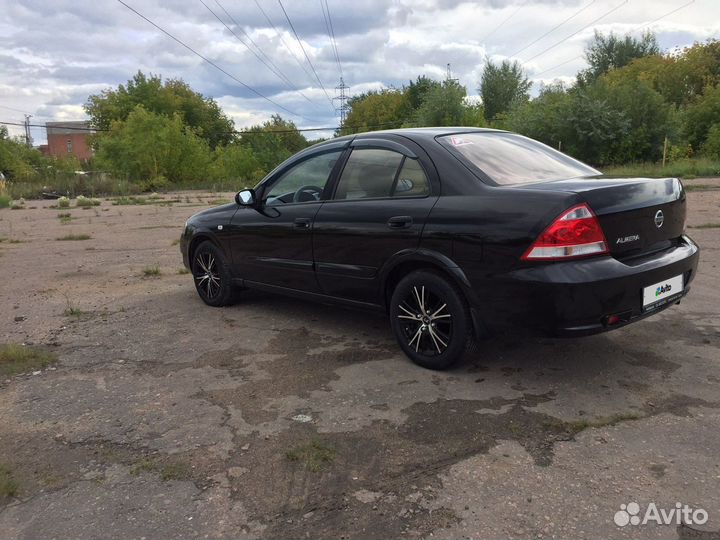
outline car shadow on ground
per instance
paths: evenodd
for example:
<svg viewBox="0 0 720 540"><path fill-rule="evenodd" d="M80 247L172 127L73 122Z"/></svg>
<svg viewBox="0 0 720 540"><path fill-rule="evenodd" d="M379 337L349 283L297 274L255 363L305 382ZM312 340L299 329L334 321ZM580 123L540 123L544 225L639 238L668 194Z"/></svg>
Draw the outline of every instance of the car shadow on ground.
<svg viewBox="0 0 720 540"><path fill-rule="evenodd" d="M612 392L627 392L636 397L656 395L670 385L673 373L698 359L678 355L673 347L663 346L669 340L666 329L673 328L673 335L682 335L686 343L702 345L708 341L708 336L680 313L669 313L612 332L579 338L556 338L533 335L521 329L479 340L475 351L469 353L451 369L443 372L434 372L413 366L419 378L435 376L484 382L489 380L509 384L519 390L551 388L554 393L580 396L587 392L613 397ZM330 333L356 339L358 347L369 344L388 348L387 361L410 364L396 343L385 314L329 305L253 291L246 291L238 304L227 309L228 316L239 321L249 312L271 312L273 323L279 329L301 326L321 335ZM699 380L704 379L701 365L695 375Z"/></svg>

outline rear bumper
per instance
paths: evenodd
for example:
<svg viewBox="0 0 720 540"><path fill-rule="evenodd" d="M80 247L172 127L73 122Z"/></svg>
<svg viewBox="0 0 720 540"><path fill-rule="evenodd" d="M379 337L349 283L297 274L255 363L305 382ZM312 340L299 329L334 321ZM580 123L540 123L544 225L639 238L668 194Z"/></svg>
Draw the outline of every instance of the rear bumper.
<svg viewBox="0 0 720 540"><path fill-rule="evenodd" d="M657 313L676 303L687 294L698 265L699 247L690 239L684 236L679 244L667 250L627 261L620 261L611 256L522 268L492 280L492 307L498 306L495 322L505 326L519 326L561 336L575 336L592 334L618 328ZM643 288L678 275L683 275L683 290L681 294L668 298L666 302L651 309L643 309ZM488 322L487 311L483 311L483 321Z"/></svg>

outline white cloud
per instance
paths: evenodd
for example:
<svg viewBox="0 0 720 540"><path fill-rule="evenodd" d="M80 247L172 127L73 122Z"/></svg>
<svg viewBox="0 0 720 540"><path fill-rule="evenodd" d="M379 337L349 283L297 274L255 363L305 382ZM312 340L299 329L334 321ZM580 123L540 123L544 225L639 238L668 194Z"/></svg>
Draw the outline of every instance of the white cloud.
<svg viewBox="0 0 720 540"><path fill-rule="evenodd" d="M0 105L34 113L39 120L83 118L82 105L90 94L126 81L138 70L186 80L193 88L216 99L240 128L259 123L279 110L207 64L118 3L29 0L0 0ZM471 95L475 94L485 57L503 59L524 47L585 5L588 0L371 0L353 3L328 0L345 82L350 85L350 94L391 86L399 87L420 75L443 78L447 63ZM233 30L247 42L243 30L293 85L287 85L262 63L199 2L180 0L127 0L130 5L247 84L297 115L278 111L302 127L329 126L337 122L336 115L305 60L303 52L277 4L260 2L273 26L253 2L218 1L242 27ZM518 55L531 77L537 73L535 88L554 79L570 81L583 65L582 50L595 29L623 33L651 22L681 5L681 0L631 0L596 24L583 28L621 2L596 2L576 17ZM284 5L328 94L333 98L340 76L320 8L316 0L295 0ZM651 26L665 50L720 35L720 1L698 0ZM22 113L0 108L0 120L22 120ZM207 4L230 26L234 26L214 1Z"/></svg>

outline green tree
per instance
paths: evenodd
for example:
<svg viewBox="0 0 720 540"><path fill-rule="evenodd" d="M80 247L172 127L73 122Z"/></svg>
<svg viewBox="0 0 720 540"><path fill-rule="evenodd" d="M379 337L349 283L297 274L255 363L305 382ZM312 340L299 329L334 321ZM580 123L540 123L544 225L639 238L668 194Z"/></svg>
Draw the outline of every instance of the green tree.
<svg viewBox="0 0 720 540"><path fill-rule="evenodd" d="M508 115L506 124L508 129L538 140L556 148L561 148L568 145L574 135L572 126L569 126L567 120L573 105L574 96L566 91L562 84L557 84L542 87L537 98L514 107Z"/></svg>
<svg viewBox="0 0 720 540"><path fill-rule="evenodd" d="M686 109L683 116L684 124L684 132L689 142L692 146L694 150L698 150L705 142L711 127L716 124L720 123L720 84L706 87L703 94L695 98L694 100Z"/></svg>
<svg viewBox="0 0 720 540"><path fill-rule="evenodd" d="M490 59L486 59L485 67L481 78L479 90L482 100L486 121L493 121L500 115L508 112L512 107L529 100L529 91L532 84L527 78L519 62L504 60L498 65L493 63Z"/></svg>
<svg viewBox="0 0 720 540"><path fill-rule="evenodd" d="M571 155L595 165L601 165L614 162L611 152L611 147L613 140L624 137L629 129L629 122L624 116L610 105L607 100L591 95L585 91L577 91L572 94L572 101L565 119L567 144L563 143L562 149Z"/></svg>
<svg viewBox="0 0 720 540"><path fill-rule="evenodd" d="M416 124L420 126L454 126L461 125L465 111L464 99L466 95L466 89L453 80L447 80L442 83L432 87L427 91L421 104L415 113Z"/></svg>
<svg viewBox="0 0 720 540"><path fill-rule="evenodd" d="M216 148L213 153L213 162L210 167L209 174L212 179L221 182L233 182L238 190L245 187L251 187L257 183L264 175L265 171L260 163L255 156L251 148L236 143Z"/></svg>
<svg viewBox="0 0 720 540"><path fill-rule="evenodd" d="M206 97L192 90L186 83L179 79L171 79L163 81L161 77L152 74L148 77L139 71L124 85L119 85L117 89L106 89L98 94L90 95L84 107L94 126L104 130L109 129L113 121L124 121L138 105L142 105L147 111L168 116L178 115L186 125L192 127L195 133L205 139L212 148L228 143L233 140L234 124L222 111L214 99Z"/></svg>
<svg viewBox="0 0 720 540"><path fill-rule="evenodd" d="M628 64L634 59L649 56L661 54L655 35L650 32L645 32L639 40L629 35L620 37L612 32L607 36L595 30L593 39L587 46L585 50L585 57L589 65L587 69L578 74L578 83L583 84L590 84L606 73L613 69L620 68Z"/></svg>
<svg viewBox="0 0 720 540"><path fill-rule="evenodd" d="M0 171L7 177L10 182L23 181L32 181L44 176L51 165L51 161L44 156L36 149L28 147L23 139L10 137L6 126L0 126Z"/></svg>
<svg viewBox="0 0 720 540"><path fill-rule="evenodd" d="M463 108L461 120L459 124L461 126L466 126L481 127L487 125L484 116L484 108L482 104L478 103L465 103Z"/></svg>
<svg viewBox="0 0 720 540"><path fill-rule="evenodd" d="M211 154L207 142L191 128L185 125L179 113L168 116L148 111L141 105L137 105L124 121L117 120L111 123L109 132L98 135L96 143L97 149L95 160L99 166L119 176L142 181L142 187L148 190L162 188L169 183L176 184L198 180L206 177L211 158Z"/></svg>
<svg viewBox="0 0 720 540"><path fill-rule="evenodd" d="M239 144L252 152L255 158L260 165L260 170L265 174L290 156L308 146L308 142L292 121L288 121L277 115L273 115L270 120L260 125L256 125L240 132Z"/></svg>
<svg viewBox="0 0 720 540"><path fill-rule="evenodd" d="M702 147L702 153L711 158L720 160L720 122L712 125L708 131L707 137Z"/></svg>
<svg viewBox="0 0 720 540"><path fill-rule="evenodd" d="M704 43L698 43L684 49L678 53L646 56L633 60L621 68L610 70L604 77L611 83L626 79L647 81L661 94L666 101L680 107L686 105L702 94L706 86L712 86L720 82L720 42L712 39Z"/></svg>
<svg viewBox="0 0 720 540"><path fill-rule="evenodd" d="M696 43L692 46L685 48L679 56L678 61L687 97L686 102L689 102L703 93L706 87L717 85L720 81L720 42L716 39L710 39L704 43Z"/></svg>
<svg viewBox="0 0 720 540"><path fill-rule="evenodd" d="M371 91L352 98L348 102L350 111L346 118L341 134L346 134L402 127L408 118L407 114L408 108L404 91L389 89L385 89L378 91Z"/></svg>
<svg viewBox="0 0 720 540"><path fill-rule="evenodd" d="M441 87L441 83L424 75L417 77L416 81L410 81L408 85L402 87L403 100L398 113L398 118L403 120L413 118L418 110L422 105L425 100L428 93L433 90Z"/></svg>
<svg viewBox="0 0 720 540"><path fill-rule="evenodd" d="M674 133L670 120L672 107L667 104L659 93L654 90L649 82L642 80L635 81L623 80L612 85L602 77L590 90L597 100L605 100L609 106L624 118L627 123L627 128L622 137L613 137L610 143L610 158L613 162L620 163L636 161L653 161L661 158L664 138Z"/></svg>

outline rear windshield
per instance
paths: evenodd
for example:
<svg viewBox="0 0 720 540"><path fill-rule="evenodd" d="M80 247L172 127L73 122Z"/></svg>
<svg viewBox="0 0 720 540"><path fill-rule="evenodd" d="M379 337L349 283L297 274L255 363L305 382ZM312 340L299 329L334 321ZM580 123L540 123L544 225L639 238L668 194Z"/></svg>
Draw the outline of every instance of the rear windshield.
<svg viewBox="0 0 720 540"><path fill-rule="evenodd" d="M497 132L473 132L438 137L438 141L473 169L485 175L497 184L508 185L557 180L601 175L600 172L544 144L517 134Z"/></svg>

